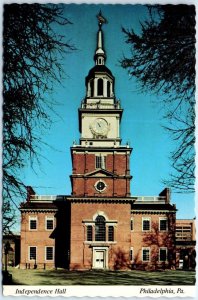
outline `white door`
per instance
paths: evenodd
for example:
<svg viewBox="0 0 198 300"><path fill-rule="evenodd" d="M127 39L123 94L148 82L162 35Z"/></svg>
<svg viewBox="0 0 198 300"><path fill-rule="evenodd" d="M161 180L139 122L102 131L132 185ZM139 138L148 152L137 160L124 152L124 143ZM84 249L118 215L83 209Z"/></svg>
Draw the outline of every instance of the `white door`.
<svg viewBox="0 0 198 300"><path fill-rule="evenodd" d="M99 250L97 251L96 249L95 254L95 268L101 268L101 269L105 267L105 260L104 251L99 251Z"/></svg>

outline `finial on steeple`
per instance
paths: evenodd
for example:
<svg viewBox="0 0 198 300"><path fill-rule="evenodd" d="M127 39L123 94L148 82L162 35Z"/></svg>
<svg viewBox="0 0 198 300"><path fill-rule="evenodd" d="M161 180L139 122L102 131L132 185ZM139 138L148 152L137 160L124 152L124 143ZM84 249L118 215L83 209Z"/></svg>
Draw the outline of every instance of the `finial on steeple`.
<svg viewBox="0 0 198 300"><path fill-rule="evenodd" d="M102 14L101 9L97 16L99 28L102 28L100 27L104 24L107 24L108 23L107 19L102 16Z"/></svg>
<svg viewBox="0 0 198 300"><path fill-rule="evenodd" d="M104 65L106 57L105 52L103 48L103 35L102 28L101 28L103 24L107 23L107 21L102 15L101 9L98 15L97 14L99 28L98 32L97 43L97 48L95 54L94 59L96 63L96 65Z"/></svg>

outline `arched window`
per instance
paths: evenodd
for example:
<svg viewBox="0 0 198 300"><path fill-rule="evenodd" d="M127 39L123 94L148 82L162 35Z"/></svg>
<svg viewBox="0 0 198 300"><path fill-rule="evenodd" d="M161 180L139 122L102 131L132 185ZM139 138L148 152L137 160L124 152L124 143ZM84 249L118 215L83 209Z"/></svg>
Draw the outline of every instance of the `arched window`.
<svg viewBox="0 0 198 300"><path fill-rule="evenodd" d="M94 80L91 80L90 83L90 96L93 97L94 97Z"/></svg>
<svg viewBox="0 0 198 300"><path fill-rule="evenodd" d="M98 89L97 94L98 96L102 96L103 94L103 79L98 79Z"/></svg>
<svg viewBox="0 0 198 300"><path fill-rule="evenodd" d="M109 81L107 81L107 97L110 97L110 86L111 86Z"/></svg>
<svg viewBox="0 0 198 300"><path fill-rule="evenodd" d="M100 216L97 216L95 224L95 241L106 241L106 233L105 222L105 218L103 216L99 215Z"/></svg>

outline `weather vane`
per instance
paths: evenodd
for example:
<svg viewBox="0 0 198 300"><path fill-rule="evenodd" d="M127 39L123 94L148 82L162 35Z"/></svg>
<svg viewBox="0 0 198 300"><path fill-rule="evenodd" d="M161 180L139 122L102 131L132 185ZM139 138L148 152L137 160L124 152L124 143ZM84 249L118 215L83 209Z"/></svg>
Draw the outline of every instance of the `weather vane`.
<svg viewBox="0 0 198 300"><path fill-rule="evenodd" d="M102 14L101 9L97 16L99 27L100 27L100 29L103 24L107 24L109 22L106 20L107 19L103 17Z"/></svg>

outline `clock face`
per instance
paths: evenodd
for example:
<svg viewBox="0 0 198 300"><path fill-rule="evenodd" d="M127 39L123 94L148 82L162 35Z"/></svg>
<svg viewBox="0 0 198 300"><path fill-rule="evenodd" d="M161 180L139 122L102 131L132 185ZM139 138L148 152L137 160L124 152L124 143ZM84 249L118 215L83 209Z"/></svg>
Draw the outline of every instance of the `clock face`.
<svg viewBox="0 0 198 300"><path fill-rule="evenodd" d="M105 190L106 189L106 185L105 182L101 181L97 181L99 182L96 182L95 187L97 191L101 192Z"/></svg>
<svg viewBox="0 0 198 300"><path fill-rule="evenodd" d="M98 118L94 120L90 127L91 130L94 134L99 135L106 136L109 130L109 125L107 121L105 119L101 118Z"/></svg>

